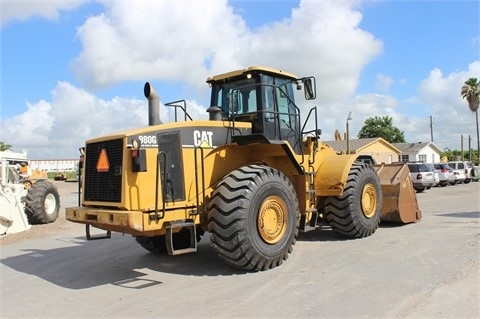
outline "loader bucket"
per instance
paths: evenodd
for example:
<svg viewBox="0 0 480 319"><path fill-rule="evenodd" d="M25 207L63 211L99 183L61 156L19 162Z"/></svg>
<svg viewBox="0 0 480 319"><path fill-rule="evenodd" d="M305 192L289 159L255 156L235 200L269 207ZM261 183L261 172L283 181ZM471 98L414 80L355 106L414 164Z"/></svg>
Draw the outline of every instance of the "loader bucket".
<svg viewBox="0 0 480 319"><path fill-rule="evenodd" d="M374 166L374 167L380 180L383 197L383 203L381 220L405 223L417 222L421 219L422 215L418 205L416 194L411 178L409 169L406 164L379 164Z"/></svg>

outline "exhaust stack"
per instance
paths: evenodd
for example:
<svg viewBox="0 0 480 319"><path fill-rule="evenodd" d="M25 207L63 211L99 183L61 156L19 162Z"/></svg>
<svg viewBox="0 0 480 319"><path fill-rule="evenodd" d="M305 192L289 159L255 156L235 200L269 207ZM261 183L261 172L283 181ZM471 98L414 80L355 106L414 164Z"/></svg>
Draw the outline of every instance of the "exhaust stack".
<svg viewBox="0 0 480 319"><path fill-rule="evenodd" d="M149 82L146 82L144 86L144 94L148 101L149 126L157 125L158 124L162 124L159 113L160 106L159 105L159 96L152 87Z"/></svg>

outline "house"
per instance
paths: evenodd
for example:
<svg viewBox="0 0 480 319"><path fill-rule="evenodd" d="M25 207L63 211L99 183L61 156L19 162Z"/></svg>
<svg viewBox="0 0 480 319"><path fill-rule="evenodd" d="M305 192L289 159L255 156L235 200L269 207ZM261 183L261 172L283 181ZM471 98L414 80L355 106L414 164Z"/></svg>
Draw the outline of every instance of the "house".
<svg viewBox="0 0 480 319"><path fill-rule="evenodd" d="M46 159L44 160L30 160L29 163L30 167L35 170L60 172L71 171L77 171L79 163L79 159Z"/></svg>
<svg viewBox="0 0 480 319"><path fill-rule="evenodd" d="M392 144L402 152L398 160L404 162L411 161L420 161L426 163L437 163L441 161L441 155L444 151L432 142L417 142L415 143L394 143Z"/></svg>
<svg viewBox="0 0 480 319"><path fill-rule="evenodd" d="M363 155L368 155L372 156L376 163L384 163L389 164L398 161L400 154L400 150L390 143L382 138L378 137L376 138L354 139L349 139L349 145L350 153L354 154ZM346 153L347 147L347 140L335 140L333 141L323 141L323 143L330 146L338 153Z"/></svg>

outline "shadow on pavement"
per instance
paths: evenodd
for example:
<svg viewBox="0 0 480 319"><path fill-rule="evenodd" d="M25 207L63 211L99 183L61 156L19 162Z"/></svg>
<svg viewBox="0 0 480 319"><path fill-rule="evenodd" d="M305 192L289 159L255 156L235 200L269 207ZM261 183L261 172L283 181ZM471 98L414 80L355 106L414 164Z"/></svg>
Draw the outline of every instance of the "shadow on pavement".
<svg viewBox="0 0 480 319"><path fill-rule="evenodd" d="M233 268L222 261L210 245L210 236L207 232L198 244L198 249L196 253L172 256L152 254L144 249L129 235L124 235L117 233L112 233L112 237L108 239L87 241L84 237L67 237L53 238L55 244L63 247L48 249L21 248L13 253L19 255L3 258L0 263L16 271L36 276L61 287L72 289L85 289L107 284L111 284L127 288L140 289L163 283L146 278L150 272L188 276L228 276L246 274L247 272ZM297 245L302 242L336 242L349 240L338 235L328 227L324 226L319 230L299 234ZM23 247L36 244L35 240L17 245ZM42 240L50 240L48 237Z"/></svg>

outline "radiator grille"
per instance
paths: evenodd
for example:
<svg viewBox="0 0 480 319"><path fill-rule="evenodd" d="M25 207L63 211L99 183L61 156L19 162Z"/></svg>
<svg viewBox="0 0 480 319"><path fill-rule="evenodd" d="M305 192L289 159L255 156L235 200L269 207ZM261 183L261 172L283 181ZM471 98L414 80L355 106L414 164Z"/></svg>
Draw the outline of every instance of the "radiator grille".
<svg viewBox="0 0 480 319"><path fill-rule="evenodd" d="M106 141L88 144L86 146L86 152L84 172L84 181L85 185L84 190L84 200L88 201L121 202L122 186L122 178L121 174L122 170L123 146L123 142L121 138L116 140ZM98 172L97 167L98 159L103 148L108 156L109 169L105 172Z"/></svg>

